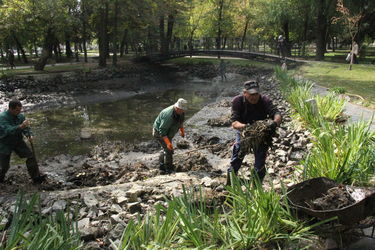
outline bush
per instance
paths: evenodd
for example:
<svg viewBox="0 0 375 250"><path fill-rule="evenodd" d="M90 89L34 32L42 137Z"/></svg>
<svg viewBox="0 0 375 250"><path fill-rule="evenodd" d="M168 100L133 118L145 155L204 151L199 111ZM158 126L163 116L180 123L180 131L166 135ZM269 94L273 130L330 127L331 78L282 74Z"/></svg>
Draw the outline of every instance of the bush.
<svg viewBox="0 0 375 250"><path fill-rule="evenodd" d="M343 87L342 87L336 86L338 87L333 87L328 90L332 92L335 94L345 94L347 92L345 88Z"/></svg>

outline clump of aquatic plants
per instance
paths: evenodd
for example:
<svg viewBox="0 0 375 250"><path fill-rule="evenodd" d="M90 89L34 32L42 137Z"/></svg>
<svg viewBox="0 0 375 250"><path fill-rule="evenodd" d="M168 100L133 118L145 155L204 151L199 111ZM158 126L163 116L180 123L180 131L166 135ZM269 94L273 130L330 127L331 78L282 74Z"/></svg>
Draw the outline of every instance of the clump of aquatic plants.
<svg viewBox="0 0 375 250"><path fill-rule="evenodd" d="M286 245L292 245L309 238L311 235L310 231L312 227L294 219L293 214L287 205L280 203L281 196L273 191L266 192L261 188L255 187L247 183L241 185L238 180L234 177L232 186L228 188L227 203L208 204L201 192L197 194L192 191L184 191L182 196L172 198L166 207L159 205L155 207L155 212L135 221L130 221L124 231L119 245L112 245L116 249L167 249L171 248L180 249L194 248L201 249L258 249L262 247L281 248Z"/></svg>
<svg viewBox="0 0 375 250"><path fill-rule="evenodd" d="M345 126L334 126L331 124L326 124L322 130L313 130L314 139L313 140L314 146L306 158L302 163L304 166L304 175L305 179L323 176L334 180L341 183L356 184L366 184L375 174L375 134L370 129L369 123L359 122Z"/></svg>
<svg viewBox="0 0 375 250"><path fill-rule="evenodd" d="M28 199L23 195L19 193L11 220L10 226L1 228L2 240L0 244L0 249L8 250L13 249L36 249L40 250L59 249L70 249L68 250L80 249L82 245L77 228L77 224L72 221L69 217L65 215L63 211L58 211L50 216L43 216L40 211L40 200L37 194Z"/></svg>
<svg viewBox="0 0 375 250"><path fill-rule="evenodd" d="M339 98L332 93L324 96L316 95L312 94L313 83L305 80L298 80L290 76L278 66L275 70L277 79L279 80L282 92L286 99L291 105L294 111L294 116L298 118L309 127L313 129L321 127L324 122L328 121L332 122L341 116L344 108L345 102L344 100Z"/></svg>
<svg viewBox="0 0 375 250"><path fill-rule="evenodd" d="M347 125L339 125L334 122L342 113L345 104L344 100L337 98L334 94L329 94L324 97L311 95L311 85L307 85L304 81L299 81L292 77L288 76L286 72L276 67L276 76L280 82L282 89L284 95L296 112L313 135L312 141L314 146L307 156L305 160L301 162L304 167L304 178L307 179L321 176L330 178L340 183L359 184L366 184L369 180L375 176L375 134L370 129L371 122L359 122ZM317 101L318 112L313 112L310 105L305 101L312 97Z"/></svg>

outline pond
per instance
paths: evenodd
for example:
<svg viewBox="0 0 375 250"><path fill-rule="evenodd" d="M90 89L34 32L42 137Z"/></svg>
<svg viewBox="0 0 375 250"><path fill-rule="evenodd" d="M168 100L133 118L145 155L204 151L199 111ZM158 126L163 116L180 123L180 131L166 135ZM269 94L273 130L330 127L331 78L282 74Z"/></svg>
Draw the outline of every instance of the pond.
<svg viewBox="0 0 375 250"><path fill-rule="evenodd" d="M135 143L152 139L152 125L155 119L161 110L176 102L177 99L181 97L188 101L188 110L186 114L186 120L214 98L203 95L197 95L193 89L179 89L170 89L163 91L141 94L121 100L69 107L26 114L27 118L31 119L36 155L39 160L52 156L63 154L78 155L88 153L92 147L106 140L118 140L131 143ZM84 140L79 137L82 129L89 131L92 135L90 139Z"/></svg>

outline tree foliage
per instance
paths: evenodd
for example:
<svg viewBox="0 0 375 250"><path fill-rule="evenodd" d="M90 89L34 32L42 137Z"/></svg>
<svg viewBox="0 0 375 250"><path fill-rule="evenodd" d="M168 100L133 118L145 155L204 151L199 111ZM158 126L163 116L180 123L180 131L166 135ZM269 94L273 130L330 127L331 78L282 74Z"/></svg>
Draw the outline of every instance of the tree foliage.
<svg viewBox="0 0 375 250"><path fill-rule="evenodd" d="M131 50L137 53L162 52L167 54L169 50L182 49L193 49L199 42L201 47L221 49L230 48L251 49L255 44L266 43L271 47L275 47L276 37L281 34L285 37L288 45L297 44L317 44L317 59L323 59L326 46L334 37L344 43L350 44L352 39L345 27L341 22L332 22L332 17L340 17L335 7L338 0L206 0L140 0L134 1L116 0L3 0L0 3L0 54L11 49L19 51L25 60L31 55L40 57L36 68L42 69L49 58L60 60L64 51L67 57L72 57L73 48L76 55L83 49L86 56L86 46L99 49L102 63L115 52L121 56ZM366 41L372 41L375 37L375 2L371 0L342 0L343 5L352 13L361 13L361 19L357 22L355 40L360 44ZM40 49L44 50L40 56Z"/></svg>

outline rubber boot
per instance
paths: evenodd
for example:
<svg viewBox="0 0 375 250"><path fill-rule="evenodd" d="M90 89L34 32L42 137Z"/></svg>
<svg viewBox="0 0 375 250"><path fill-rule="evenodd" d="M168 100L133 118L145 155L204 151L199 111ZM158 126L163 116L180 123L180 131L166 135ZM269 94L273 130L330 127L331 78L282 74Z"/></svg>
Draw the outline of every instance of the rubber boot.
<svg viewBox="0 0 375 250"><path fill-rule="evenodd" d="M10 167L9 160L10 162L10 155L0 155L0 183L3 183L5 180L5 176Z"/></svg>
<svg viewBox="0 0 375 250"><path fill-rule="evenodd" d="M46 175L41 175L39 169L38 165L35 159L36 158L29 158L26 160L26 164L28 172L30 176L31 177L34 184L39 184L45 181L46 179Z"/></svg>
<svg viewBox="0 0 375 250"><path fill-rule="evenodd" d="M226 186L230 186L231 184L231 175L230 177L231 173L232 172L227 172Z"/></svg>

